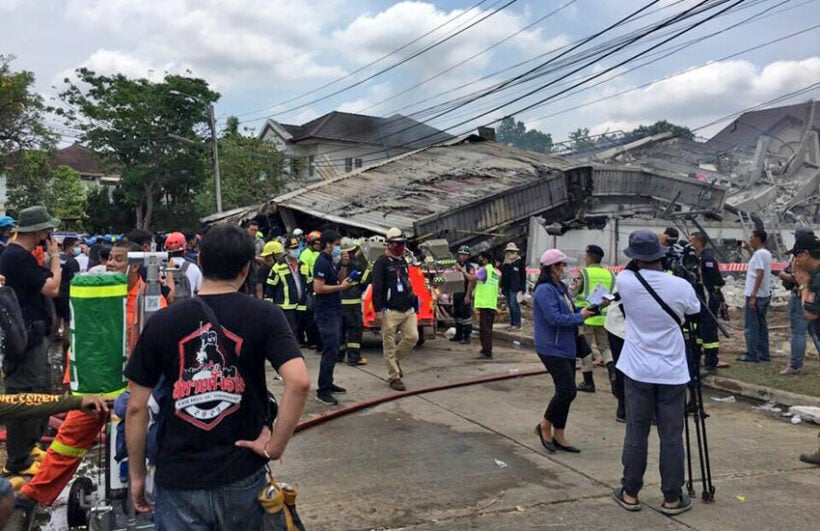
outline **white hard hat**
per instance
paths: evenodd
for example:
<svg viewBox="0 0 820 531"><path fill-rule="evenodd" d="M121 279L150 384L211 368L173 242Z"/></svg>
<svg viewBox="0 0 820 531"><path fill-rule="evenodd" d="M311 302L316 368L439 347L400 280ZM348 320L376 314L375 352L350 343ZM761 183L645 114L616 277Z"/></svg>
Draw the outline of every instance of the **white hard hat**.
<svg viewBox="0 0 820 531"><path fill-rule="evenodd" d="M357 242L353 238L347 237L342 237L340 246L342 251L351 251L357 248Z"/></svg>
<svg viewBox="0 0 820 531"><path fill-rule="evenodd" d="M303 229L297 228L293 230L293 236L295 237L299 237L303 235L304 233Z"/></svg>
<svg viewBox="0 0 820 531"><path fill-rule="evenodd" d="M401 230L394 227L389 229L386 233L386 242L400 242L406 240Z"/></svg>

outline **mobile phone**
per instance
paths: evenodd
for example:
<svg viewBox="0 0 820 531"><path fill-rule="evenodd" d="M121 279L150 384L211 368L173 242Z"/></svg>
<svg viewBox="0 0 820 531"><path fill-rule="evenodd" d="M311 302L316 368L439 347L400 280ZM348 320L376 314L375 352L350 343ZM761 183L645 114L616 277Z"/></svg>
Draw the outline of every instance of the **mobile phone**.
<svg viewBox="0 0 820 531"><path fill-rule="evenodd" d="M611 294L607 294L602 296L602 298L606 301L612 302L616 300L616 296Z"/></svg>

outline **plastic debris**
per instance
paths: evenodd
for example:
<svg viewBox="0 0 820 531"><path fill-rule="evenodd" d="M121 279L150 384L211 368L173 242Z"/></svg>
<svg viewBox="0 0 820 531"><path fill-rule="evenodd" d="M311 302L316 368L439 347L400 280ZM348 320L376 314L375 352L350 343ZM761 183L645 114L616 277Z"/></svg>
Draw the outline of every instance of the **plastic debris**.
<svg viewBox="0 0 820 531"><path fill-rule="evenodd" d="M498 467L503 469L508 467L507 463L498 459L493 460Z"/></svg>
<svg viewBox="0 0 820 531"><path fill-rule="evenodd" d="M510 374L515 374L520 372L520 369L516 368L511 368L513 369L509 369L508 372Z"/></svg>
<svg viewBox="0 0 820 531"><path fill-rule="evenodd" d="M524 506L518 505L515 507L516 511L521 512L525 512L526 510L526 508Z"/></svg>
<svg viewBox="0 0 820 531"><path fill-rule="evenodd" d="M802 419L799 415L795 415L791 418L790 422L795 425L798 424L802 423Z"/></svg>
<svg viewBox="0 0 820 531"><path fill-rule="evenodd" d="M521 342L516 340L512 342L513 347L517 349L520 349L521 347Z"/></svg>
<svg viewBox="0 0 820 531"><path fill-rule="evenodd" d="M820 407L814 406L793 406L789 408L789 412L793 415L799 415L802 419L813 422L820 425Z"/></svg>
<svg viewBox="0 0 820 531"><path fill-rule="evenodd" d="M711 400L715 402L728 403L735 403L736 399L734 395L730 395L722 398L713 396L712 395Z"/></svg>
<svg viewBox="0 0 820 531"><path fill-rule="evenodd" d="M783 409L776 407L776 402L768 402L760 406L752 406L752 409L757 410L773 412L780 413Z"/></svg>
<svg viewBox="0 0 820 531"><path fill-rule="evenodd" d="M745 503L747 497L739 495L735 497L737 498L737 500L742 503Z"/></svg>

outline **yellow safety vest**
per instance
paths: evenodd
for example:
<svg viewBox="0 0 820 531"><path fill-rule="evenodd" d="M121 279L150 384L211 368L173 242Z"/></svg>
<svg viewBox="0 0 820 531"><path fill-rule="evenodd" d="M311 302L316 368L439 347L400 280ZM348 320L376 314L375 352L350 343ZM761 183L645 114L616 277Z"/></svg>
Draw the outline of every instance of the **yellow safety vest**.
<svg viewBox="0 0 820 531"><path fill-rule="evenodd" d="M576 300L576 306L580 308L586 307L590 304L587 299L598 284L599 284L611 294L614 287L615 277L611 272L599 264L594 264L581 269L583 281L583 290ZM590 326L604 326L607 309L603 307L601 315L593 316L586 319L583 324Z"/></svg>
<svg viewBox="0 0 820 531"><path fill-rule="evenodd" d="M497 309L499 276L495 269L490 263L483 267L486 271L486 277L484 281L477 281L474 291L474 307L478 309Z"/></svg>

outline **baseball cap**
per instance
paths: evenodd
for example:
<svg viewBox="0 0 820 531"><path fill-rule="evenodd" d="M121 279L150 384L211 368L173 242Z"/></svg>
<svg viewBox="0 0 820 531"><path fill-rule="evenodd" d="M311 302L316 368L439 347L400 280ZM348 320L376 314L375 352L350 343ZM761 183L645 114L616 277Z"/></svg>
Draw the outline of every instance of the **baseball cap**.
<svg viewBox="0 0 820 531"><path fill-rule="evenodd" d="M802 234L796 241L793 248L789 252L789 254L797 254L806 251L815 251L820 250L820 241L812 234Z"/></svg>
<svg viewBox="0 0 820 531"><path fill-rule="evenodd" d="M547 249L542 255L540 259L541 265L545 266L549 266L558 263L562 262L569 263L574 263L575 259L570 258L564 253L558 249Z"/></svg>

